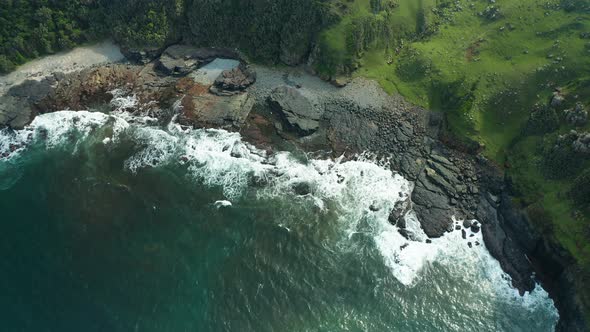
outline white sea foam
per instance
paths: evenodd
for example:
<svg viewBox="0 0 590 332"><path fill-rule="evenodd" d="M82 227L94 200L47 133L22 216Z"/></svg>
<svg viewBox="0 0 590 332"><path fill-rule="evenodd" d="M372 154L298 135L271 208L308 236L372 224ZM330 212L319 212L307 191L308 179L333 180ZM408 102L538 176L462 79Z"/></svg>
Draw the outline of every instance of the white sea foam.
<svg viewBox="0 0 590 332"><path fill-rule="evenodd" d="M230 201L224 200L219 200L215 202L214 205L217 209L225 207L229 207L233 205L232 204Z"/></svg>
<svg viewBox="0 0 590 332"><path fill-rule="evenodd" d="M463 282L474 283L501 302L514 303L533 309L543 306L552 315L558 315L546 292L540 287L522 297L510 285L510 280L486 249L480 232L463 240L460 231L454 231L429 243L414 213L410 211L405 216L407 228L412 234L412 241L400 235L397 228L388 222L388 217L396 202L408 199L413 189L412 183L392 171L386 162L380 162L363 155L353 160L300 160L285 151L271 156L242 141L239 134L220 130L186 129L172 123L165 129L131 124L119 116L99 113L63 111L39 116L26 130L10 133L0 132L0 152L6 149L8 137L25 145L28 140L42 139L48 148L64 143L77 144L68 140L71 132L76 132L77 139L84 139L99 127L109 124L115 128L111 137L103 138L112 145L124 131L141 148L125 162L125 167L132 172L138 172L147 167L156 167L171 163L186 164L189 176L208 186L220 187L226 199L217 201L214 206L227 206L227 202L239 200L251 181L258 181L263 184L256 192L260 199L286 195L300 195L310 200L323 212L329 209L336 209L342 234L341 246L345 249L353 236L359 233L372 238L383 259L384 263L399 282L410 287L417 284L432 264L441 264L463 278ZM294 188L303 184L304 189L297 192ZM467 242L472 242L472 248L468 247Z"/></svg>

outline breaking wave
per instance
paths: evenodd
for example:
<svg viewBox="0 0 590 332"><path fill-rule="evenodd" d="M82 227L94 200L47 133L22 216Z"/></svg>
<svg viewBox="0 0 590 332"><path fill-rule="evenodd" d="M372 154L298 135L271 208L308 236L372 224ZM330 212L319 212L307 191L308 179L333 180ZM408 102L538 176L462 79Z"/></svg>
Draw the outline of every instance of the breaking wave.
<svg viewBox="0 0 590 332"><path fill-rule="evenodd" d="M126 159L123 166L128 172L137 173L145 169L174 164L186 167L188 177L204 185L219 188L225 197L215 202L215 206L237 206L244 195L252 191L259 200L287 195L310 202L319 213L333 213L337 216L339 233L338 246L344 250L350 247L351 239L360 234L369 236L382 257L384 263L399 282L407 287L413 287L428 276L428 270L442 264L462 277L465 282L478 284L480 288L498 301L527 307L531 310L544 310L556 320L557 313L547 293L540 287L522 297L510 285L510 280L485 248L481 233L468 233L467 239L462 239L460 231L451 232L440 238L426 242L427 238L413 212L408 212L405 216L407 226L413 234L412 241L399 234L397 227L388 222L388 217L397 202L407 200L411 195L414 185L392 170L386 161L378 161L366 155L357 156L354 160L299 158L288 152L278 152L270 154L242 141L240 134L214 129L186 129L173 122L164 127L145 125L145 121L138 121L118 112L108 114L85 111L81 112L63 111L38 116L26 129L15 131L4 129L0 131L0 166L15 162L29 147L42 145L45 149L68 149L76 153L80 144L89 139L107 146L113 146L124 140L131 140L136 147L132 155ZM134 101L116 99L117 107L124 108Z"/></svg>

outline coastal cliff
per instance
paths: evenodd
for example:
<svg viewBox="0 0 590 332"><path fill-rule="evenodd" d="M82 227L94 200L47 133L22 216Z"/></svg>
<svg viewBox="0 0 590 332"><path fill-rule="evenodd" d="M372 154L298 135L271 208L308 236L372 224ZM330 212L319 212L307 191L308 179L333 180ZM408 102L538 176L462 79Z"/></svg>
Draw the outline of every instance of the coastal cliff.
<svg viewBox="0 0 590 332"><path fill-rule="evenodd" d="M16 129L27 125L37 114L65 109L84 110L94 105L111 101L118 90L138 98L141 112L164 120L176 117L182 125L239 131L246 140L263 149L272 150L276 144L286 140L308 151L326 150L330 156L353 156L364 151L389 158L393 169L416 184L406 207L415 211L426 234L431 238L437 238L454 229L462 230L465 240L472 233L483 232L486 247L511 277L513 286L522 293L533 290L536 280L540 280L553 297L560 312L558 331L585 331L584 306L576 293L577 283L575 262L566 252L535 230L528 214L512 203L510 186L496 166L485 158L461 145L454 145L445 136L445 119L441 115L410 104L398 96L389 96L375 82L357 78L340 88L326 83L298 69L275 70L246 64L239 53L226 49L207 49L175 45L147 64L112 64L98 66L67 74L53 73L40 80L28 81L10 88L3 98L9 98L15 107L3 111L4 124ZM389 222L396 224L403 236L410 238L414 235L399 218L399 212L392 211ZM218 58L232 59L236 62L227 69L214 61ZM453 216L467 221L461 224L453 223ZM208 72L216 72L218 77L206 79ZM483 245L474 241L469 246Z"/></svg>

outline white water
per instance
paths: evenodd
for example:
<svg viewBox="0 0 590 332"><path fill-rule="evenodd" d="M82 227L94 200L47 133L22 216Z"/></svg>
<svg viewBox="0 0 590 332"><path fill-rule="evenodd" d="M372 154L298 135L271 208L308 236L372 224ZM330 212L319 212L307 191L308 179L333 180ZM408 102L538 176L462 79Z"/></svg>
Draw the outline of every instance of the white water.
<svg viewBox="0 0 590 332"><path fill-rule="evenodd" d="M99 113L62 111L38 116L29 127L12 133L6 130L0 131L0 154L9 152L11 159L17 156L32 142L43 142L48 149L70 144L78 144L98 129L107 125L114 127L111 134L103 139L104 144L116 144L124 135L145 147L127 159L124 166L131 172L138 172L147 167L157 167L172 163L186 164L190 177L204 184L221 188L226 199L215 202L215 206L222 207L238 203L252 179L262 179L267 184L256 192L260 199L283 195L294 195L293 185L307 183L310 192L302 198L312 200L320 214L337 209L342 236L338 246L345 250L350 246L350 239L360 232L372 237L386 265L397 280L408 287L414 287L424 276L426 271L438 264L446 266L469 283L477 284L482 291L496 300L525 307L531 310L542 308L557 320L557 313L547 293L539 286L531 293L521 297L510 285L510 280L486 249L480 232L464 241L460 231L451 232L429 244L425 242L426 237L412 211L406 215L407 225L412 231L414 240L408 240L401 236L396 227L388 223L388 216L396 202L409 198L414 185L391 171L387 163L374 160L367 156L360 156L354 161L309 159L306 163L296 159L288 152L281 152L271 156L242 141L239 134L218 130L184 129L172 122L166 129L133 124L119 116ZM79 133L80 140L71 143L71 132ZM9 148L14 144L21 146L15 152ZM473 248L467 246L468 241L472 242Z"/></svg>

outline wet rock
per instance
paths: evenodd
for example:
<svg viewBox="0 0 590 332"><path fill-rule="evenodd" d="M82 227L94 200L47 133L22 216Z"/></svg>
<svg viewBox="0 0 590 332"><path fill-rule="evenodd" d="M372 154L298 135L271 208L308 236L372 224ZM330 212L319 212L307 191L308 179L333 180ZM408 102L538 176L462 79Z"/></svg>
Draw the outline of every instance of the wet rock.
<svg viewBox="0 0 590 332"><path fill-rule="evenodd" d="M474 223L470 228L473 233L478 233L480 231L480 227L479 225Z"/></svg>
<svg viewBox="0 0 590 332"><path fill-rule="evenodd" d="M484 241L491 255L499 261L502 269L512 277L512 283L521 293L532 290L535 286L532 276L533 269L523 251L519 246L512 238L508 236L504 227L504 218L499 216L497 210L485 199L481 199L477 212L477 219L481 222Z"/></svg>
<svg viewBox="0 0 590 332"><path fill-rule="evenodd" d="M463 223L463 227L466 228L470 228L472 225L472 221L470 220L464 220Z"/></svg>
<svg viewBox="0 0 590 332"><path fill-rule="evenodd" d="M270 95L268 101L272 110L279 113L284 119L290 128L304 136L311 134L319 128L319 121L321 116L321 112L315 108L309 100L296 88L288 86L281 86L274 89Z"/></svg>
<svg viewBox="0 0 590 332"><path fill-rule="evenodd" d="M412 195L412 200L415 204L414 209L420 221L421 225L428 237L433 238L441 237L445 233L453 229L453 224L452 219L453 211L445 194L440 191L432 191L428 189L420 182L418 181Z"/></svg>
<svg viewBox="0 0 590 332"><path fill-rule="evenodd" d="M373 203L369 206L369 210L375 212L379 211L380 209L380 208L375 201L374 203Z"/></svg>
<svg viewBox="0 0 590 332"><path fill-rule="evenodd" d="M467 234L465 230L463 228L461 231L462 238L465 239L467 238Z"/></svg>
<svg viewBox="0 0 590 332"><path fill-rule="evenodd" d="M471 248L473 247L472 242L468 242L468 247Z"/></svg>
<svg viewBox="0 0 590 332"><path fill-rule="evenodd" d="M292 188L296 195L303 196L310 194L311 192L311 187L309 183L305 182L298 182L293 185Z"/></svg>
<svg viewBox="0 0 590 332"><path fill-rule="evenodd" d="M426 239L425 243L426 242L428 244L432 243L432 240L430 239Z"/></svg>
<svg viewBox="0 0 590 332"><path fill-rule="evenodd" d="M407 199L405 200L397 201L395 204L393 209L390 213L388 220L392 225L396 225L400 228L406 228L404 217L411 208L411 202Z"/></svg>

